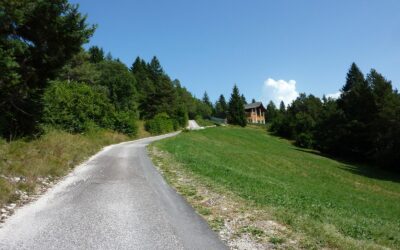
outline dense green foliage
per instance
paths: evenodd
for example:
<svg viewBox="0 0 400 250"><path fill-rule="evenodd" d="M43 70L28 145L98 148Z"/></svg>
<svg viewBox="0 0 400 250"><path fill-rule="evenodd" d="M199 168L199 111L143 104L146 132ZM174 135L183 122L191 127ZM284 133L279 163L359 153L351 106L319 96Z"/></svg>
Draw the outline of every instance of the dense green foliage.
<svg viewBox="0 0 400 250"><path fill-rule="evenodd" d="M165 73L157 57L153 57L149 64L142 59L138 57L134 62L130 70L134 76L137 82L137 87L139 103L138 107L140 116L142 119L151 120L158 114L166 113L169 118L174 120L175 127L186 127L188 118L193 119L196 115L200 115L206 117L211 114L211 110L209 106L196 98L185 88L181 86L179 80L171 80L169 76Z"/></svg>
<svg viewBox="0 0 400 250"><path fill-rule="evenodd" d="M266 109L266 114L267 114L266 118L266 122L269 122L274 121L278 114L278 111L275 104L271 101L270 101L267 106Z"/></svg>
<svg viewBox="0 0 400 250"><path fill-rule="evenodd" d="M202 118L204 117L198 116L194 118L196 119L195 120L199 126L204 127L210 126L214 126L217 124L211 120L207 119Z"/></svg>
<svg viewBox="0 0 400 250"><path fill-rule="evenodd" d="M43 100L46 107L43 119L43 123L54 125L65 129L72 132L82 132L89 128L87 124L112 129L130 135L135 135L137 131L137 102L136 81L126 66L117 60L102 59L92 64L90 52L81 51L70 60L61 70L58 76L59 81L52 84L61 86L51 86L49 96ZM85 94L78 94L83 89L97 93L101 93L102 98L93 100L86 98ZM99 110L101 105L105 107L101 114L103 122L99 122L96 114L92 114L93 110ZM54 117L62 117L63 113L69 114L70 123L62 124L65 119L59 119L55 122ZM71 101L78 103L89 105L94 105L92 108L81 105L63 110L63 107L69 107ZM73 99L67 101L65 97ZM93 53L93 48L88 49ZM71 127L71 122L75 124ZM58 108L54 109L55 104ZM53 107L51 110L47 107ZM50 95L54 96L53 100ZM58 91L53 91L58 88Z"/></svg>
<svg viewBox="0 0 400 250"><path fill-rule="evenodd" d="M98 63L104 60L105 58L103 49L98 47L99 46L91 46L88 51L89 55L89 59L91 63Z"/></svg>
<svg viewBox="0 0 400 250"><path fill-rule="evenodd" d="M400 151L400 96L397 90L393 90L392 84L376 71L372 69L366 78L354 63L347 74L346 83L342 89L341 96L336 100L323 98L322 100L312 95L301 94L286 110L282 109L278 111L271 106L266 115L273 114L271 128L276 134L295 140L297 145L320 150L325 153L347 158L373 161L381 166L390 167L399 171Z"/></svg>
<svg viewBox="0 0 400 250"><path fill-rule="evenodd" d="M215 112L214 107L211 101L210 100L208 95L206 91L203 96L202 101L207 107L209 107L210 112L211 110L211 114L214 114ZM209 118L208 116L207 118Z"/></svg>
<svg viewBox="0 0 400 250"><path fill-rule="evenodd" d="M224 95L221 94L218 100L215 104L215 116L219 118L223 118L223 119L227 118L228 112L229 112L228 107L228 103L227 105L226 100L224 96Z"/></svg>
<svg viewBox="0 0 400 250"><path fill-rule="evenodd" d="M131 74L126 66L122 63L118 61L111 60L106 60L99 63L97 67L100 73L100 78L98 82L99 85L106 87L108 92L108 96L111 101L115 107L119 111L136 111L136 102L137 104L136 95L136 82L135 77Z"/></svg>
<svg viewBox="0 0 400 250"><path fill-rule="evenodd" d="M48 84L48 79L54 78L61 67L75 54L79 52L83 43L87 42L94 31L94 27L88 27L85 18L78 11L77 6L69 4L66 0L47 1L37 0L10 0L0 2L0 115L0 134L10 139L23 135L28 135L35 131L42 112L41 97Z"/></svg>
<svg viewBox="0 0 400 250"><path fill-rule="evenodd" d="M186 126L189 117L194 118L197 114L206 117L211 115L212 109L181 86L178 80L172 81L162 68L156 56L148 63L138 57L130 69L109 53L105 54L102 48L93 45L86 52L81 46L87 42L94 31L94 27L89 27L86 21L86 17L79 13L78 6L69 4L67 0L45 1L10 0L0 3L0 73L0 136L12 140L18 137L35 135L43 125L51 125L73 132L82 132L93 126L109 128L131 135L137 132L136 123L139 118L151 120L159 114L166 113L173 124L173 130Z"/></svg>
<svg viewBox="0 0 400 250"><path fill-rule="evenodd" d="M106 128L111 126L111 122L113 111L113 107L109 101L104 91L105 90L94 88L85 84L73 82L54 82L51 86L47 88L44 94L43 99L44 106L43 119L44 122L57 128L72 132L82 132L94 126L97 126Z"/></svg>
<svg viewBox="0 0 400 250"><path fill-rule="evenodd" d="M158 114L153 118L147 121L146 120L145 126L146 130L150 132L152 134L161 134L171 132L177 129L177 124L175 124L176 121L172 119L165 113L161 113L159 114Z"/></svg>
<svg viewBox="0 0 400 250"><path fill-rule="evenodd" d="M243 127L246 126L247 122L244 107L245 103L246 104L244 100L244 95L240 96L239 90L237 86L235 84L233 88L233 89L229 103L228 121L230 124L239 125Z"/></svg>
<svg viewBox="0 0 400 250"><path fill-rule="evenodd" d="M371 167L345 164L319 155L315 152L295 147L290 142L270 135L261 129L229 127L217 127L178 135L155 143L156 146L172 154L185 168L208 181L205 183L215 185L219 191L222 187L251 202L247 204L257 204L256 209L265 209L266 213L272 215L272 220L277 220L295 231L303 233L300 242L305 249L321 249L325 248L342 249L367 249L398 248L400 241L400 223L399 219L400 203L400 177ZM371 175L380 178L370 178Z"/></svg>

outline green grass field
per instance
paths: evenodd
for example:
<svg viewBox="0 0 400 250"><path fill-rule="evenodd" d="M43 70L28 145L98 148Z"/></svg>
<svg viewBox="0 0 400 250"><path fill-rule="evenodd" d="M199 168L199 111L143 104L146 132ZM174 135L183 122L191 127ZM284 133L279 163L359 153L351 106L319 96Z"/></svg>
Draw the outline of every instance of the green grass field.
<svg viewBox="0 0 400 250"><path fill-rule="evenodd" d="M155 146L172 154L175 159L196 175L219 188L224 188L245 199L249 200L259 208L273 214L274 218L305 237L305 247L314 248L328 247L344 249L377 249L385 247L400 248L400 177L368 168L342 163L296 147L287 141L267 134L264 130L252 128L218 127L194 132L182 133L176 137L156 142Z"/></svg>

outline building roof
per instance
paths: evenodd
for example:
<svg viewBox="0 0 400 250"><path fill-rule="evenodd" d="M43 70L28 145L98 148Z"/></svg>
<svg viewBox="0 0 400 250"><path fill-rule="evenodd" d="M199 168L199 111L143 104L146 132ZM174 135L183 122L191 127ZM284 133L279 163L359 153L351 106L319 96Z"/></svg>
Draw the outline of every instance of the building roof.
<svg viewBox="0 0 400 250"><path fill-rule="evenodd" d="M252 103L246 104L244 106L245 110L250 109L261 107L263 109L265 109L262 103L263 102L254 102L256 103Z"/></svg>

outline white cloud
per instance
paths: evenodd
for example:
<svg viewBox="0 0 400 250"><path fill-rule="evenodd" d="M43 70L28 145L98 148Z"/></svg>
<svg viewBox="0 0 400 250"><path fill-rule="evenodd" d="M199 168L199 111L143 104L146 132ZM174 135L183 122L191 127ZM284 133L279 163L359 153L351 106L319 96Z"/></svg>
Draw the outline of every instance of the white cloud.
<svg viewBox="0 0 400 250"><path fill-rule="evenodd" d="M282 101L287 105L292 103L292 101L296 99L299 95L299 94L296 90L296 81L294 80L284 81L286 80L275 80L271 78L268 78L264 83L263 93L265 101L272 100L277 106Z"/></svg>
<svg viewBox="0 0 400 250"><path fill-rule="evenodd" d="M340 97L341 93L339 90L338 92L329 94L326 95L327 98L338 99Z"/></svg>

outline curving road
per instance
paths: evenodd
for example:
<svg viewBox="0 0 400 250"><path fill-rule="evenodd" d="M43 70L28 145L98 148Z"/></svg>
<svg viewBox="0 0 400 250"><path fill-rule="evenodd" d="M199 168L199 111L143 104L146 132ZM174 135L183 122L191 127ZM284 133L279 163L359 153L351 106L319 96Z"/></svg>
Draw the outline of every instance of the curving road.
<svg viewBox="0 0 400 250"><path fill-rule="evenodd" d="M169 187L154 167L147 155L145 146L153 141L176 135L171 134L123 143L107 147L77 168L65 179L36 201L18 210L0 229L0 249L151 249L222 249L226 248L202 218L195 213L182 197Z"/></svg>
<svg viewBox="0 0 400 250"><path fill-rule="evenodd" d="M188 121L188 125L187 129L191 130L195 130L204 129L204 127L199 126L197 122L194 120L190 120Z"/></svg>

